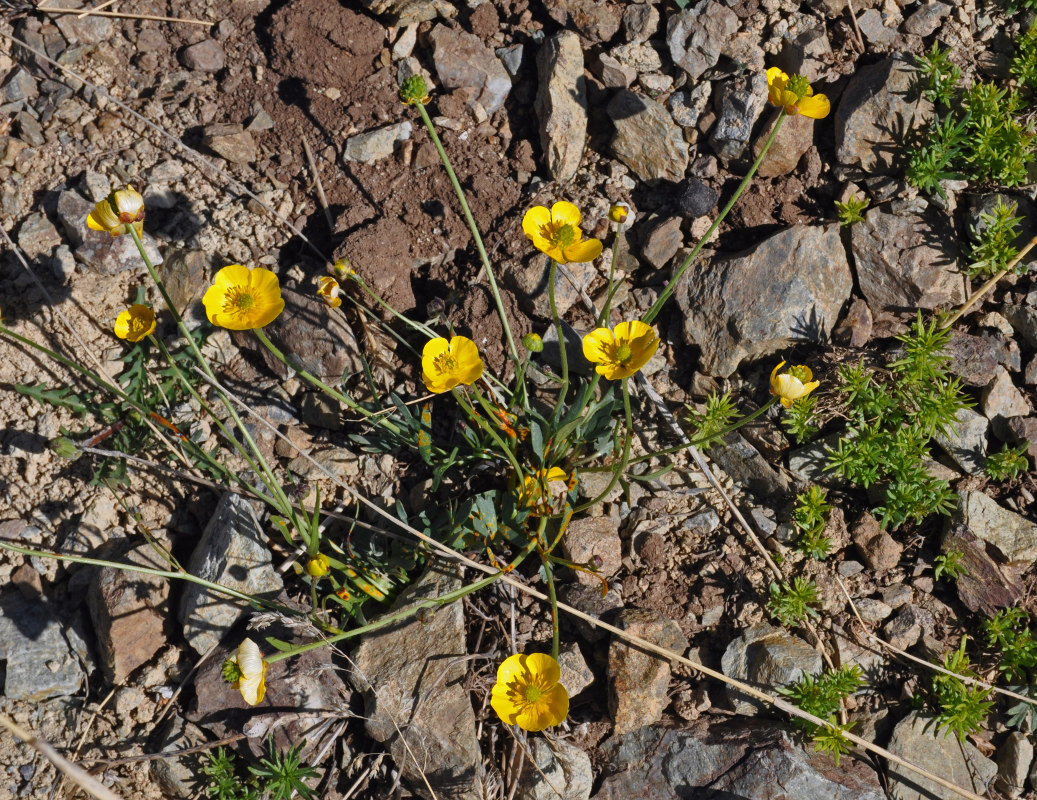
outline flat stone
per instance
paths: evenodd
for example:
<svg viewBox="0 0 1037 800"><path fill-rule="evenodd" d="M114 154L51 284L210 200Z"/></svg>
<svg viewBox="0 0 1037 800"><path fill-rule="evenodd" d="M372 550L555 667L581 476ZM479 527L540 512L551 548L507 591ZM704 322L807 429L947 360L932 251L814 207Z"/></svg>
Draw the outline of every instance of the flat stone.
<svg viewBox="0 0 1037 800"><path fill-rule="evenodd" d="M39 597L26 598L20 591L7 593L0 601L0 660L7 661L3 688L5 697L11 700L38 703L52 698L70 696L78 692L86 677L81 661L89 662L85 643L72 627L59 620L51 606Z"/></svg>
<svg viewBox="0 0 1037 800"><path fill-rule="evenodd" d="M936 31L942 22L952 11L952 7L945 3L933 1L925 3L905 19L903 26L905 32L922 37L927 37Z"/></svg>
<svg viewBox="0 0 1037 800"><path fill-rule="evenodd" d="M1000 609L1016 605L1023 596L1023 589L1014 570L1004 568L990 557L983 542L964 525L951 525L944 534L941 543L941 552L945 554L954 551L960 553L960 563L964 569L954 580L958 596L965 607L974 612L981 611L987 616L991 616Z"/></svg>
<svg viewBox="0 0 1037 800"><path fill-rule="evenodd" d="M896 27L887 27L882 13L876 8L863 10L858 19L858 26L862 34L869 44L887 47L894 41L897 35Z"/></svg>
<svg viewBox="0 0 1037 800"><path fill-rule="evenodd" d="M997 766L968 741L960 742L947 731L938 732L935 720L918 712L912 712L895 727L888 748L894 754L972 792L984 794L997 773ZM930 800L951 796L950 792L937 784L903 767L890 763L886 769L890 780L889 795L893 800Z"/></svg>
<svg viewBox="0 0 1037 800"><path fill-rule="evenodd" d="M1037 558L1037 524L1016 513L1003 508L981 491L965 490L959 494L958 506L952 517L952 523L963 524L979 538L998 549L1010 564L1029 565Z"/></svg>
<svg viewBox="0 0 1037 800"><path fill-rule="evenodd" d="M16 115L15 119L17 126L17 131L20 138L33 147L40 147L44 145L46 140L40 122L33 115L26 111L21 111Z"/></svg>
<svg viewBox="0 0 1037 800"><path fill-rule="evenodd" d="M469 87L478 91L476 98L490 115L502 107L511 88L511 78L493 51L484 45L481 39L474 35L439 24L434 27L428 37L432 50L432 59L440 85L446 89Z"/></svg>
<svg viewBox="0 0 1037 800"><path fill-rule="evenodd" d="M207 39L187 46L180 52L180 62L189 69L207 73L215 73L224 68L226 58L222 46L216 41L212 39Z"/></svg>
<svg viewBox="0 0 1037 800"><path fill-rule="evenodd" d="M781 629L762 622L754 625L730 643L722 656L721 667L725 675L771 693L798 680L805 674L815 675L823 668L823 662L820 653L801 639ZM763 707L760 700L745 695L729 685L726 689L728 698L737 714L755 717Z"/></svg>
<svg viewBox="0 0 1037 800"><path fill-rule="evenodd" d="M738 29L739 20L732 10L713 0L703 0L695 5L667 16L666 40L673 62L686 71L691 79L697 79L708 69L716 65L728 42Z"/></svg>
<svg viewBox="0 0 1037 800"><path fill-rule="evenodd" d="M713 150L724 161L740 158L748 145L755 122L766 104L767 89L765 74L753 74L747 84L744 80L727 81L721 84L714 102L717 108L717 119L710 133L709 139Z"/></svg>
<svg viewBox="0 0 1037 800"><path fill-rule="evenodd" d="M611 587L603 597L599 588L575 583L561 587L559 593L562 600L569 605L592 617L609 623L613 622L618 611L623 608L623 599L616 587ZM575 617L573 621L581 638L588 642L597 643L607 635L607 631Z"/></svg>
<svg viewBox="0 0 1037 800"><path fill-rule="evenodd" d="M852 527L850 533L853 541L861 552L865 562L869 567L879 573L887 571L898 565L902 554L903 548L889 533L882 529L877 519L869 513L865 512Z"/></svg>
<svg viewBox="0 0 1037 800"><path fill-rule="evenodd" d="M935 623L932 613L914 604L907 604L900 609L897 614L883 628L883 636L890 645L902 650L906 650L918 643L925 636L932 636L934 631Z"/></svg>
<svg viewBox="0 0 1037 800"><path fill-rule="evenodd" d="M597 563L597 572L603 578L609 578L617 573L622 565L622 545L617 526L609 517L582 517L571 521L562 540L562 550L568 560L578 564ZM577 581L587 585L602 586L600 578L582 571L575 571Z"/></svg>
<svg viewBox="0 0 1037 800"><path fill-rule="evenodd" d="M579 645L575 642L560 644L558 661L560 669L560 682L565 688L571 699L579 694L594 682L594 674L588 665L580 649Z"/></svg>
<svg viewBox="0 0 1037 800"><path fill-rule="evenodd" d="M772 178L789 174L796 170L802 158L813 144L815 120L800 114L794 114L785 118L779 134L766 153L757 173L762 178ZM759 134L754 150L757 156L777 119L776 112L767 127Z"/></svg>
<svg viewBox="0 0 1037 800"><path fill-rule="evenodd" d="M202 143L219 156L232 163L241 164L252 164L258 159L258 151L254 140L250 132L242 129L241 125L230 123L214 123L203 128Z"/></svg>
<svg viewBox="0 0 1037 800"><path fill-rule="evenodd" d="M97 15L81 16L74 14L63 14L55 16L53 20L70 44L98 45L107 42L112 38L113 27L111 19ZM52 7L65 8L81 8L85 5L75 0L57 0Z"/></svg>
<svg viewBox="0 0 1037 800"><path fill-rule="evenodd" d="M738 485L745 488L752 495L759 498L771 498L788 494L790 487L788 480L763 457L756 448L737 432L733 432L726 435L723 440L712 445L709 450L709 456Z"/></svg>
<svg viewBox="0 0 1037 800"><path fill-rule="evenodd" d="M937 432L933 437L936 442L965 473L972 475L983 474L986 461L987 447L987 434L990 424L984 416L968 408L962 408L955 413L955 421L947 432Z"/></svg>
<svg viewBox="0 0 1037 800"><path fill-rule="evenodd" d="M643 181L669 180L675 182L682 179L688 163L688 147L681 130L664 106L656 101L630 91L619 91L608 104L607 111L615 125L616 133L611 146L617 158L625 164Z"/></svg>
<svg viewBox="0 0 1037 800"><path fill-rule="evenodd" d="M4 99L9 103L31 100L38 96L38 88L35 78L23 67L19 67L9 77L4 87Z"/></svg>
<svg viewBox="0 0 1037 800"><path fill-rule="evenodd" d="M608 53L601 53L593 66L595 74L599 77L605 87L612 89L625 89L630 87L637 77L637 71L632 67L621 63Z"/></svg>
<svg viewBox="0 0 1037 800"><path fill-rule="evenodd" d="M853 279L837 224L818 227L797 225L775 234L741 255L712 262L709 270L691 269L674 294L684 317L684 342L701 347L701 369L714 376L728 377L744 359L774 354L801 340L826 341L852 291Z"/></svg>
<svg viewBox="0 0 1037 800"><path fill-rule="evenodd" d="M854 601L857 610L863 620L870 623L877 623L886 619L892 614L893 610L889 605L880 600L872 598L859 598Z"/></svg>
<svg viewBox="0 0 1037 800"><path fill-rule="evenodd" d="M868 210L864 220L852 226L851 239L859 285L873 312L889 309L929 309L960 304L964 299L964 281L953 260L957 245L952 222L944 212L931 205L923 214L905 210L898 213L888 208L878 207Z"/></svg>
<svg viewBox="0 0 1037 800"><path fill-rule="evenodd" d="M211 260L207 252L200 250L186 250L178 249L173 251L159 267L157 271L170 298L182 316L190 304L200 301L208 285Z"/></svg>
<svg viewBox="0 0 1037 800"><path fill-rule="evenodd" d="M578 747L561 738L549 740L542 737L531 737L529 744L533 764L527 763L520 780L517 795L518 800L588 800L593 786L593 773L589 756Z"/></svg>
<svg viewBox="0 0 1037 800"><path fill-rule="evenodd" d="M1026 735L1018 731L1010 731L997 751L998 774L995 783L996 788L1007 797L1012 798L1018 797L1023 794L1030 767L1034 754L1034 746Z"/></svg>
<svg viewBox="0 0 1037 800"><path fill-rule="evenodd" d="M423 786L426 778L439 796L462 800L479 800L483 769L476 731L476 719L464 680L467 666L459 660L467 654L463 605L460 601L437 607L420 619L414 616L364 637L354 654L351 680L365 698L366 731L377 741L386 743L407 784ZM434 562L394 603L393 612L425 599L437 597L462 586L457 570ZM417 699L434 690L434 702L421 702Z"/></svg>
<svg viewBox="0 0 1037 800"><path fill-rule="evenodd" d="M623 28L627 42L645 42L655 34L660 22L660 13L654 5L648 4L629 4L624 10L622 20Z"/></svg>
<svg viewBox="0 0 1037 800"><path fill-rule="evenodd" d="M265 542L265 535L251 503L235 493L228 492L223 495L192 554L187 568L191 574L244 593L269 598L276 597L283 585L280 574L273 568L271 553ZM200 656L221 641L222 637L247 613L242 603L193 583L184 585L179 612L185 639Z"/></svg>
<svg viewBox="0 0 1037 800"><path fill-rule="evenodd" d="M587 128L587 99L583 52L579 36L572 32L564 32L545 39L537 53L538 87L534 108L539 122L541 148L544 153L548 172L553 180L565 183L576 174L583 154Z"/></svg>
<svg viewBox="0 0 1037 800"><path fill-rule="evenodd" d="M609 708L613 721L615 734L622 734L659 721L669 701L667 692L671 675L670 663L664 658L635 648L618 638L613 638L608 654ZM689 644L676 622L665 617L658 612L646 609L625 609L616 616L615 625L621 629L682 655Z"/></svg>
<svg viewBox="0 0 1037 800"><path fill-rule="evenodd" d="M981 394L980 399L980 405L984 416L993 421L1004 420L1008 418L1025 416L1030 413L1031 409L1023 393L1015 386L1009 373L1003 366L997 366L994 378Z"/></svg>
<svg viewBox="0 0 1037 800"><path fill-rule="evenodd" d="M159 610L167 603L169 595L169 580L156 576L107 567L98 570L91 584L87 599L98 641L101 666L109 685L121 685L137 668L146 663L167 643L164 632L166 618ZM155 569L168 569L168 565L161 560L150 545L142 545L125 554L119 561Z"/></svg>
<svg viewBox="0 0 1037 800"><path fill-rule="evenodd" d="M503 270L503 277L515 290L520 302L535 316L551 319L549 290L550 260L546 255L535 253L524 263L516 262ZM555 289L557 310L562 317L571 308L580 302L580 290L586 291L598 276L598 270L592 262L582 263L572 262L564 265L566 271L574 278L572 282L558 269ZM570 358L570 370L574 364Z"/></svg>
<svg viewBox="0 0 1037 800"><path fill-rule="evenodd" d="M406 26L435 19L440 17L449 19L457 15L457 7L448 0L360 0L361 5L373 14L386 17L397 26Z"/></svg>
<svg viewBox="0 0 1037 800"><path fill-rule="evenodd" d="M136 245L131 236L127 234L114 237L105 232L87 229L84 216L83 221L82 242L74 250L75 258L91 269L103 275L114 275L127 270L144 270L145 266ZM163 259L154 238L145 230L141 238L145 250L153 266L161 264Z"/></svg>
<svg viewBox="0 0 1037 800"><path fill-rule="evenodd" d="M644 233L640 251L642 259L657 269L663 269L676 254L683 244L683 235L681 229L681 218L674 216L658 221Z"/></svg>
<svg viewBox="0 0 1037 800"><path fill-rule="evenodd" d="M961 378L966 385L977 387L986 386L994 379L1005 343L990 335L973 335L954 329L946 351L951 359L949 369L951 373Z"/></svg>
<svg viewBox="0 0 1037 800"><path fill-rule="evenodd" d="M371 163L392 156L395 150L396 143L410 139L412 131L412 122L405 121L351 136L345 142L343 160L364 163Z"/></svg>
<svg viewBox="0 0 1037 800"><path fill-rule="evenodd" d="M63 240L57 230L44 213L36 212L25 218L18 230L17 241L19 246L30 259L50 254L54 248L62 244Z"/></svg>

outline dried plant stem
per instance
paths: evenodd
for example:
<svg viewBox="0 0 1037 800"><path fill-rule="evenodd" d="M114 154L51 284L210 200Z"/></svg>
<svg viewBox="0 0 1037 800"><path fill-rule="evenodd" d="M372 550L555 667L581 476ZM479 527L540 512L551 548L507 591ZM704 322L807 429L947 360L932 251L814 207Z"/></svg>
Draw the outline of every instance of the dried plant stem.
<svg viewBox="0 0 1037 800"><path fill-rule="evenodd" d="M77 18L81 19L90 15L94 15L117 2L117 0L107 0L99 5L92 8L88 8L84 9L79 13Z"/></svg>
<svg viewBox="0 0 1037 800"><path fill-rule="evenodd" d="M1034 236L1004 268L988 280L966 300L958 310L940 324L940 330L945 330L970 310L1005 276L1012 271L1037 243L1037 236Z"/></svg>
<svg viewBox="0 0 1037 800"><path fill-rule="evenodd" d="M163 16L102 11L88 10L86 14L82 13L84 9L66 9L38 6L35 10L39 12L53 14L77 14L81 16L98 16L114 18L179 23L207 26L212 26L214 22L189 18L179 18Z"/></svg>
<svg viewBox="0 0 1037 800"><path fill-rule="evenodd" d="M319 203L323 211L330 233L334 233L334 225L329 206L311 148L307 138L304 135L301 139L305 156L313 179L318 198Z"/></svg>

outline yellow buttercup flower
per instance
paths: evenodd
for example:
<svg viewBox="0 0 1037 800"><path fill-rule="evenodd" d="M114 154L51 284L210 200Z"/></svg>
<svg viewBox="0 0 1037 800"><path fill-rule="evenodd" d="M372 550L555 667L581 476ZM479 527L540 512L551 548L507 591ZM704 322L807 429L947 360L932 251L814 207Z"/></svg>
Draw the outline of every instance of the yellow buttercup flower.
<svg viewBox="0 0 1037 800"><path fill-rule="evenodd" d="M261 702L265 695L265 678L269 666L263 657L258 645L247 637L240 644L235 655L231 656L224 664L223 671L224 678L232 678L233 687L239 690L246 703L254 706Z"/></svg>
<svg viewBox="0 0 1037 800"><path fill-rule="evenodd" d="M471 385L481 377L484 367L477 345L471 339L461 336L455 336L448 340L442 337L429 340L424 346L422 356L422 378L428 390L434 393L440 393L448 391L460 384Z"/></svg>
<svg viewBox="0 0 1037 800"><path fill-rule="evenodd" d="M777 67L772 67L767 70L768 98L771 104L785 109L788 114L798 114L815 119L824 119L830 112L830 101L824 94L814 95L813 90L806 78L800 75L789 76Z"/></svg>
<svg viewBox="0 0 1037 800"><path fill-rule="evenodd" d="M536 247L560 264L572 262L590 262L599 256L602 250L602 242L597 239L583 239L580 227L581 213L576 206L565 201L558 201L549 209L543 206L535 206L527 211L522 222L523 231Z"/></svg>
<svg viewBox="0 0 1037 800"><path fill-rule="evenodd" d="M819 386L819 381L812 381L812 373L808 366L801 365L790 367L787 372L778 374L786 362L782 361L772 371L770 378L771 394L778 397L784 407L789 408L799 399L804 398Z"/></svg>
<svg viewBox="0 0 1037 800"><path fill-rule="evenodd" d="M329 571L330 565L329 557L323 554L318 554L307 561L306 568L307 574L315 578L322 577Z"/></svg>
<svg viewBox="0 0 1037 800"><path fill-rule="evenodd" d="M114 332L120 338L135 344L156 330L156 317L152 308L142 304L134 304L119 314L114 325Z"/></svg>
<svg viewBox="0 0 1037 800"><path fill-rule="evenodd" d="M319 277L317 293L329 307L336 308L342 305L341 292L341 286L335 278L330 276Z"/></svg>
<svg viewBox="0 0 1037 800"><path fill-rule="evenodd" d="M497 680L491 692L491 706L505 723L517 725L524 730L536 732L561 723L569 712L569 697L565 688L559 683L560 669L557 661L549 655L535 653L530 655L518 654L510 656L498 667Z"/></svg>
<svg viewBox="0 0 1037 800"><path fill-rule="evenodd" d="M261 267L250 269L238 263L221 268L214 277L213 285L207 290L202 300L208 319L212 324L232 330L246 330L264 327L275 319L284 310L285 302L281 295L277 275Z"/></svg>
<svg viewBox="0 0 1037 800"><path fill-rule="evenodd" d="M592 331L583 338L583 354L588 361L596 364L596 372L609 380L627 378L643 367L656 351L660 341L652 327L641 321L619 322L612 331L607 328L599 328Z"/></svg>
<svg viewBox="0 0 1037 800"><path fill-rule="evenodd" d="M87 218L87 226L94 230L108 232L112 237L128 233L131 225L136 231L138 236L142 235L145 212L143 197L130 185L124 189L112 191L106 198L98 203Z"/></svg>

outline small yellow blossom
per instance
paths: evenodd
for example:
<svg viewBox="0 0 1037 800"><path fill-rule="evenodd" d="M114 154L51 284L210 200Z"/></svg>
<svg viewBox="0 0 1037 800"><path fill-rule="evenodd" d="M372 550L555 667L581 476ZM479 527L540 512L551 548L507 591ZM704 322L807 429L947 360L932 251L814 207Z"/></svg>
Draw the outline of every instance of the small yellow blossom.
<svg viewBox="0 0 1037 800"><path fill-rule="evenodd" d="M612 331L607 328L599 328L592 331L583 338L583 353L587 360L597 365L596 372L609 380L627 378L640 370L655 353L660 341L652 327L641 321L619 322Z"/></svg>
<svg viewBox="0 0 1037 800"><path fill-rule="evenodd" d="M535 653L530 655L520 654L512 655L501 664L498 670L496 683L491 691L491 706L505 723L517 725L524 730L536 732L559 724L566 718L569 708L569 697L565 688L559 683L560 671L558 662L549 655Z"/></svg>
<svg viewBox="0 0 1037 800"><path fill-rule="evenodd" d="M156 329L156 317L151 307L141 304L132 304L130 308L120 312L114 325L114 332L120 338L136 344Z"/></svg>
<svg viewBox="0 0 1037 800"><path fill-rule="evenodd" d="M619 204L615 204L609 207L608 215L611 220L617 223L622 223L626 221L630 210L625 205Z"/></svg>
<svg viewBox="0 0 1037 800"><path fill-rule="evenodd" d="M476 344L471 339L461 336L455 336L448 340L442 337L429 340L424 346L422 356L422 378L429 392L438 393L449 391L460 384L471 385L482 376L484 366Z"/></svg>
<svg viewBox="0 0 1037 800"><path fill-rule="evenodd" d="M558 201L549 209L543 206L535 206L527 211L522 222L523 231L536 247L560 264L575 262L590 262L597 258L602 250L602 242L597 239L583 239L580 227L581 213L575 205L565 201Z"/></svg>
<svg viewBox="0 0 1037 800"><path fill-rule="evenodd" d="M782 361L775 367L770 376L771 394L778 397L784 407L789 408L799 399L804 398L819 386L819 381L812 381L812 371L805 365L792 366L786 373L778 374L786 362Z"/></svg>
<svg viewBox="0 0 1037 800"><path fill-rule="evenodd" d="M315 578L323 577L329 571L330 565L329 557L323 554L319 554L307 560L306 569L307 574Z"/></svg>
<svg viewBox="0 0 1037 800"><path fill-rule="evenodd" d="M565 471L556 466L549 469L540 469L533 475L526 475L523 480L523 487L518 499L518 504L532 509L538 514L551 514L562 509L557 507L562 504L555 502L557 498L563 498L569 490L568 481L569 477Z"/></svg>
<svg viewBox="0 0 1037 800"><path fill-rule="evenodd" d="M254 706L261 702L265 695L265 678L269 666L263 657L258 645L247 637L240 644L235 655L231 656L224 665L223 673L225 677L234 676L233 687L239 690L246 703Z"/></svg>
<svg viewBox="0 0 1037 800"><path fill-rule="evenodd" d="M145 212L143 197L130 185L124 189L112 191L106 198L98 203L87 218L87 226L94 230L107 232L113 237L128 233L131 225L136 231L138 236L142 235Z"/></svg>
<svg viewBox="0 0 1037 800"><path fill-rule="evenodd" d="M341 286L335 278L330 276L323 276L318 279L319 286L316 293L322 298L326 305L332 308L336 308L342 305L341 290Z"/></svg>
<svg viewBox="0 0 1037 800"><path fill-rule="evenodd" d="M232 330L246 330L264 327L275 319L284 310L285 302L281 295L277 275L262 267L251 269L237 263L221 268L214 277L213 285L206 291L203 301L209 321L214 325Z"/></svg>
<svg viewBox="0 0 1037 800"><path fill-rule="evenodd" d="M767 70L768 96L769 101L773 106L783 107L788 114L798 114L815 119L824 119L830 112L830 101L824 94L814 95L813 90L806 78L800 75L789 76L777 67L772 67Z"/></svg>

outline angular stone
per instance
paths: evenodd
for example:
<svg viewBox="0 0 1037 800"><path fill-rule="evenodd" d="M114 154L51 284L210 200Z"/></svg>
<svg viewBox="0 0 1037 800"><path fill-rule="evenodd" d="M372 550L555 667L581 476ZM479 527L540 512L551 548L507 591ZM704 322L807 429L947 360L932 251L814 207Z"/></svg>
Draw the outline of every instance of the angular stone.
<svg viewBox="0 0 1037 800"><path fill-rule="evenodd" d="M892 646L902 650L906 650L914 645L925 636L931 636L934 631L935 622L932 613L914 604L909 604L902 607L897 615L886 624L883 629L883 634L885 638Z"/></svg>
<svg viewBox="0 0 1037 800"><path fill-rule="evenodd" d="M994 378L981 394L980 403L984 416L993 421L1004 420L1013 417L1027 416L1031 410L1022 392L1015 386L1009 373L1004 367L997 366Z"/></svg>
<svg viewBox="0 0 1037 800"><path fill-rule="evenodd" d="M923 37L927 37L936 31L943 19L949 15L952 10L950 5L940 2L933 1L924 4L907 17L903 25L904 30L908 33Z"/></svg>
<svg viewBox="0 0 1037 800"><path fill-rule="evenodd" d="M619 91L608 104L607 111L617 128L612 144L613 153L643 181L668 180L676 182L682 179L688 163L688 147L680 127L676 125L666 108L656 101L629 91Z"/></svg>
<svg viewBox="0 0 1037 800"><path fill-rule="evenodd" d="M999 609L1014 606L1022 598L1023 589L1013 571L1004 569L988 555L984 544L965 525L949 526L941 541L941 553L956 551L961 554L960 563L965 569L954 579L959 599L971 612L981 611L987 616L991 616Z"/></svg>
<svg viewBox="0 0 1037 800"><path fill-rule="evenodd" d="M801 639L784 630L762 622L751 627L729 644L722 657L721 668L725 675L769 692L793 683L806 674L814 675L822 669L823 663L820 653ZM727 695L736 713L747 716L755 716L763 708L761 701L743 694L733 687L727 686Z"/></svg>
<svg viewBox="0 0 1037 800"><path fill-rule="evenodd" d="M10 700L37 703L53 698L73 695L78 692L86 677L81 662L87 658L86 645L72 627L60 621L49 604L39 597L26 598L19 590L0 598L0 660L7 661L3 688L5 697Z"/></svg>
<svg viewBox="0 0 1037 800"><path fill-rule="evenodd" d="M211 261L208 253L201 250L185 250L177 249L172 252L157 271L170 298L182 315L192 303L200 301L208 285L208 273L211 267Z"/></svg>
<svg viewBox="0 0 1037 800"><path fill-rule="evenodd" d="M884 15L877 9L871 8L861 13L858 19L858 26L862 34L868 43L872 45L878 45L880 50L887 49L897 36L897 31L895 27L889 27L885 24Z"/></svg>
<svg viewBox="0 0 1037 800"><path fill-rule="evenodd" d="M1037 349L1037 305L1033 304L1021 305L1006 305L1002 307L1002 312L1013 328L1031 347Z"/></svg>
<svg viewBox="0 0 1037 800"><path fill-rule="evenodd" d="M366 9L372 13L380 16L384 15L398 27L411 25L439 18L453 18L457 12L456 6L448 0L360 0L360 4Z"/></svg>
<svg viewBox="0 0 1037 800"><path fill-rule="evenodd" d="M9 104L32 99L38 97L38 88L35 79L25 68L19 66L11 75L4 87L4 97Z"/></svg>
<svg viewBox="0 0 1037 800"><path fill-rule="evenodd" d="M900 175L905 167L906 152L902 144L909 132L927 126L933 115L932 102L917 96L921 79L911 59L894 57L859 69L849 83L836 109L834 117L837 157L841 164L858 166L868 174Z"/></svg>
<svg viewBox="0 0 1037 800"><path fill-rule="evenodd" d="M250 132L242 129L241 125L230 123L216 123L206 126L203 132L202 141L204 145L218 155L231 163L244 164L254 163L258 157L258 151L254 140Z"/></svg>
<svg viewBox="0 0 1037 800"><path fill-rule="evenodd" d="M960 493L958 506L952 518L955 524L963 524L979 538L998 549L1010 564L1029 565L1037 558L1037 524L1013 512L1003 508L981 491L966 490Z"/></svg>
<svg viewBox="0 0 1037 800"><path fill-rule="evenodd" d="M853 280L840 235L840 227L834 224L821 227L795 226L775 234L743 254L712 263L709 270L691 270L674 294L684 315L684 341L702 348L701 369L714 376L729 377L745 358L772 354L800 340L825 341L852 291Z"/></svg>
<svg viewBox="0 0 1037 800"><path fill-rule="evenodd" d="M955 413L955 422L947 433L937 432L933 438L962 470L971 475L979 475L983 473L986 460L988 421L984 416L964 407Z"/></svg>
<svg viewBox="0 0 1037 800"><path fill-rule="evenodd" d="M658 52L649 43L630 43L615 47L610 51L610 55L623 66L631 68L637 74L644 74L658 71L662 69L662 60Z"/></svg>
<svg viewBox="0 0 1037 800"><path fill-rule="evenodd" d="M813 143L815 120L800 114L786 116L779 134L766 153L757 174L762 178L778 177L792 173ZM776 113L768 127L761 131L754 149L758 155L777 118Z"/></svg>
<svg viewBox="0 0 1037 800"><path fill-rule="evenodd" d="M63 241L56 228L43 212L37 212L28 216L22 223L18 230L17 239L18 244L28 257L33 258L50 254L54 248L60 245Z"/></svg>
<svg viewBox="0 0 1037 800"><path fill-rule="evenodd" d="M490 115L501 108L511 88L511 79L495 53L475 35L440 24L434 27L428 37L432 48L432 57L439 82L446 89L469 87L478 91L476 98Z"/></svg>
<svg viewBox="0 0 1037 800"><path fill-rule="evenodd" d="M1024 441L1028 442L1027 455L1033 459L1037 459L1037 417L1031 416L1029 417L1014 417L1009 419L1005 426L1005 431L1012 445L1019 445Z"/></svg>
<svg viewBox="0 0 1037 800"><path fill-rule="evenodd" d="M192 554L188 568L191 574L247 594L271 598L279 593L283 584L280 574L273 568L271 554L265 542L265 535L252 505L238 494L228 492L223 495ZM200 654L206 654L247 612L242 602L214 593L198 584L185 584L180 606L180 614L185 640Z"/></svg>
<svg viewBox="0 0 1037 800"><path fill-rule="evenodd" d="M520 800L588 800L592 789L593 777L590 758L584 751L563 739L548 739L541 737L531 738L530 747L533 763L526 766L519 784L517 796Z"/></svg>
<svg viewBox="0 0 1037 800"><path fill-rule="evenodd" d="M931 206L922 214L906 210L899 214L880 206L869 210L864 220L852 226L851 241L861 291L874 312L887 309L929 309L960 304L964 299L964 280L953 263L957 245L952 222L943 211Z"/></svg>
<svg viewBox="0 0 1037 800"><path fill-rule="evenodd" d="M614 38L620 27L621 17L620 7L613 3L602 0L544 0L543 4L554 19L564 26L568 20L583 37L593 43L607 42Z"/></svg>
<svg viewBox="0 0 1037 800"><path fill-rule="evenodd" d="M571 699L579 694L594 682L594 673L587 664L578 644L574 642L560 644L558 661L560 670L560 682L566 689Z"/></svg>
<svg viewBox="0 0 1037 800"><path fill-rule="evenodd" d="M654 35L659 24L660 16L658 9L652 4L631 4L624 9L622 21L627 42L645 42Z"/></svg>
<svg viewBox="0 0 1037 800"><path fill-rule="evenodd" d="M599 77L606 88L617 89L628 89L637 77L637 71L633 68L623 64L607 53L601 53L594 67L595 73Z"/></svg>
<svg viewBox="0 0 1037 800"><path fill-rule="evenodd" d="M995 336L987 335L976 336L954 329L946 353L952 358L948 368L953 374L961 378L966 385L977 387L986 386L994 379L1004 345Z"/></svg>
<svg viewBox="0 0 1037 800"><path fill-rule="evenodd" d="M95 45L107 42L112 38L112 32L113 28L111 19L96 15L81 16L76 14L63 14L54 17L54 21L65 37L71 44L80 43L86 45ZM81 8L85 5L77 0L56 0L51 7L66 8Z"/></svg>
<svg viewBox="0 0 1037 800"><path fill-rule="evenodd" d="M150 660L166 643L164 632L165 616L159 610L167 603L169 595L169 580L155 576L105 566L98 571L91 584L87 599L98 640L101 667L109 684L121 685L133 671ZM143 545L129 551L120 561L154 569L169 569L150 545Z"/></svg>
<svg viewBox="0 0 1037 800"><path fill-rule="evenodd" d="M597 572L603 578L609 578L618 572L622 564L622 545L616 524L608 517L583 517L571 521L562 540L562 548L568 560L578 564L587 564L593 561L597 561ZM582 571L575 571L576 579L583 584L601 586L601 579Z"/></svg>
<svg viewBox="0 0 1037 800"><path fill-rule="evenodd" d="M189 69L209 73L219 72L225 65L225 54L220 44L212 39L207 39L185 47L180 54L180 62Z"/></svg>
<svg viewBox="0 0 1037 800"><path fill-rule="evenodd" d="M587 128L587 99L582 46L578 34L571 32L564 32L545 39L537 54L538 88L534 106L540 125L541 148L545 155L547 169L553 180L565 183L575 175L583 154Z"/></svg>
<svg viewBox="0 0 1037 800"><path fill-rule="evenodd" d="M997 766L968 741L960 742L948 731L938 731L935 720L918 712L912 712L895 727L888 748L894 754L972 792L982 795L997 773ZM930 800L951 796L950 792L939 785L903 767L890 763L887 768L890 781L889 796L894 800Z"/></svg>
<svg viewBox="0 0 1037 800"><path fill-rule="evenodd" d="M621 639L614 638L609 648L608 668L609 684L609 708L613 721L615 734L622 734L659 721L669 701L667 691L671 675L670 663L660 656L634 648ZM644 609L625 609L617 615L615 626L683 656L689 644L677 623L652 610Z"/></svg>
<svg viewBox="0 0 1037 800"><path fill-rule="evenodd" d="M708 69L716 65L726 45L738 29L739 23L734 12L714 0L702 0L694 6L668 16L666 37L671 57L676 65L685 70L691 79L697 79Z"/></svg>
<svg viewBox="0 0 1037 800"><path fill-rule="evenodd" d="M683 244L683 237L681 229L681 217L668 217L651 226L649 230L643 234L643 240L641 244L641 257L655 268L662 269L668 264Z"/></svg>
<svg viewBox="0 0 1037 800"><path fill-rule="evenodd" d="M996 788L1008 798L1015 798L1023 794L1030 767L1034 754L1034 746L1026 735L1018 731L1011 731L1007 735L1005 740L998 749L997 754L998 773L995 784Z"/></svg>
<svg viewBox="0 0 1037 800"><path fill-rule="evenodd" d="M459 659L466 655L463 603L457 602L438 607L422 618L413 617L364 637L356 651L351 681L365 696L366 730L375 740L388 743L389 750L407 782L422 787L425 777L439 796L467 800L477 800L483 771L474 711L463 681L466 669ZM454 568L433 563L399 598L393 606L393 612L459 588L462 583ZM431 702L419 701L429 691L435 691Z"/></svg>
<svg viewBox="0 0 1037 800"><path fill-rule="evenodd" d="M767 89L765 75L755 73L748 82L740 81L725 82L721 85L715 101L717 108L717 119L710 133L710 143L714 151L721 159L729 160L741 157L750 139L752 130L758 117L766 104Z"/></svg>
<svg viewBox="0 0 1037 800"><path fill-rule="evenodd" d="M881 573L893 568L899 563L903 548L889 533L882 529L878 521L869 513L865 512L851 529L851 537L861 552L867 565L872 569Z"/></svg>
<svg viewBox="0 0 1037 800"><path fill-rule="evenodd" d="M769 498L787 494L790 489L789 481L765 459L756 448L737 432L732 432L711 447L709 453L711 459L721 467L732 480L758 498Z"/></svg>
<svg viewBox="0 0 1037 800"><path fill-rule="evenodd" d="M364 163L370 163L392 156L397 142L410 139L413 124L409 121L404 121L352 136L346 140L343 155L343 160Z"/></svg>

